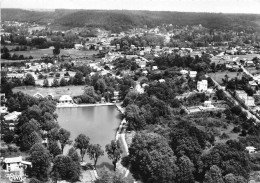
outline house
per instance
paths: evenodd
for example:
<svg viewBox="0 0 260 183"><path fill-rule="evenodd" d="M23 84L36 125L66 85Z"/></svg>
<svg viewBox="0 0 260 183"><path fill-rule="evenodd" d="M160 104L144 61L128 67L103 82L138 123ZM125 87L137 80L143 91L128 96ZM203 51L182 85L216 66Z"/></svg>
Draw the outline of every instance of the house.
<svg viewBox="0 0 260 183"><path fill-rule="evenodd" d="M183 75L189 74L188 73L188 71L186 70L182 70L179 72Z"/></svg>
<svg viewBox="0 0 260 183"><path fill-rule="evenodd" d="M119 98L119 91L114 91L114 97L113 98L114 100L118 100Z"/></svg>
<svg viewBox="0 0 260 183"><path fill-rule="evenodd" d="M164 81L166 80L162 79L157 80L161 83L166 82Z"/></svg>
<svg viewBox="0 0 260 183"><path fill-rule="evenodd" d="M48 94L44 97L48 99L50 100L54 99L54 95L51 93Z"/></svg>
<svg viewBox="0 0 260 183"><path fill-rule="evenodd" d="M145 70L141 72L145 75L149 74L148 73L148 72L149 71Z"/></svg>
<svg viewBox="0 0 260 183"><path fill-rule="evenodd" d="M236 97L240 99L244 99L247 98L247 93L244 91L240 90L236 90Z"/></svg>
<svg viewBox="0 0 260 183"><path fill-rule="evenodd" d="M75 44L74 47L75 49L79 50L83 48L83 45L81 44Z"/></svg>
<svg viewBox="0 0 260 183"><path fill-rule="evenodd" d="M159 68L156 66L152 66L152 70L157 70Z"/></svg>
<svg viewBox="0 0 260 183"><path fill-rule="evenodd" d="M59 100L59 103L64 104L73 104L74 103L72 99L69 95L62 95Z"/></svg>
<svg viewBox="0 0 260 183"><path fill-rule="evenodd" d="M140 82L136 82L135 91L140 94L144 93L144 88L141 87Z"/></svg>
<svg viewBox="0 0 260 183"><path fill-rule="evenodd" d="M43 98L44 98L44 96L38 92L37 93L32 96L38 99Z"/></svg>
<svg viewBox="0 0 260 183"><path fill-rule="evenodd" d="M197 74L197 71L190 71L189 74L190 79L191 78L195 78Z"/></svg>
<svg viewBox="0 0 260 183"><path fill-rule="evenodd" d="M247 146L246 149L249 153L249 154L253 153L257 152L256 151L255 152L256 148L252 146Z"/></svg>
<svg viewBox="0 0 260 183"><path fill-rule="evenodd" d="M0 114L5 114L9 112L6 110L8 110L6 106L0 106Z"/></svg>
<svg viewBox="0 0 260 183"><path fill-rule="evenodd" d="M249 81L249 84L253 90L256 90L256 86L259 85L253 80L254 81Z"/></svg>
<svg viewBox="0 0 260 183"><path fill-rule="evenodd" d="M206 80L201 80L203 81L198 81L197 84L197 89L200 93L201 92L207 91L208 87L208 81Z"/></svg>
<svg viewBox="0 0 260 183"><path fill-rule="evenodd" d="M248 97L243 99L243 100L245 104L246 105L250 107L256 106L255 105L255 101L253 97L248 96Z"/></svg>
<svg viewBox="0 0 260 183"><path fill-rule="evenodd" d="M13 112L8 114L4 116L5 121L16 121L17 120L19 115L21 115L21 112L13 111Z"/></svg>
<svg viewBox="0 0 260 183"><path fill-rule="evenodd" d="M246 61L245 64L245 66L250 67L254 67L255 65L253 61Z"/></svg>
<svg viewBox="0 0 260 183"><path fill-rule="evenodd" d="M23 161L22 156L18 156L20 157L5 158L3 161L4 165L3 165L5 172L19 172L20 175L24 175L24 171L29 165L31 168L32 164L32 163L27 161Z"/></svg>

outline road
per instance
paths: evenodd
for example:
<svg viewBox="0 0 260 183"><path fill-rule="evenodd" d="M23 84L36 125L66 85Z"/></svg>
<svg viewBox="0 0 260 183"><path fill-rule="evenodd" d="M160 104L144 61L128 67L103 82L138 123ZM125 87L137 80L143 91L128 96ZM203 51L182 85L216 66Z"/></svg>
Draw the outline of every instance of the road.
<svg viewBox="0 0 260 183"><path fill-rule="evenodd" d="M247 113L247 117L248 119L251 118L255 119L257 123L258 122L259 123L260 121L256 116L251 113L250 112L250 111L242 107L239 102L228 92L225 90L223 90L225 95L232 100L235 104L236 105L237 105L241 106L242 111L246 112ZM219 89L223 89L221 85L216 81L212 78L211 78L217 87ZM209 77L207 74L206 77Z"/></svg>

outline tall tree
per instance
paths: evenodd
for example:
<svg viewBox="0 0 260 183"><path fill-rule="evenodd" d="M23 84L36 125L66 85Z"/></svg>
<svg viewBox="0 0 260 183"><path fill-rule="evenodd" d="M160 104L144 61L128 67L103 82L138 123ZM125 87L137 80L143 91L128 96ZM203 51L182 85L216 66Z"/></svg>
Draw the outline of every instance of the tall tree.
<svg viewBox="0 0 260 183"><path fill-rule="evenodd" d="M177 174L177 181L175 182L184 183L190 183L194 182L194 180L193 171L195 170L194 167L193 163L190 160L187 156L183 156L179 158L177 162L178 168L179 168Z"/></svg>
<svg viewBox="0 0 260 183"><path fill-rule="evenodd" d="M43 87L49 87L49 82L47 78L45 79L44 79L43 83Z"/></svg>
<svg viewBox="0 0 260 183"><path fill-rule="evenodd" d="M59 44L55 45L55 46L53 50L53 52L54 56L58 56L60 53L60 45Z"/></svg>
<svg viewBox="0 0 260 183"><path fill-rule="evenodd" d="M224 183L221 172L221 170L218 166L214 165L212 166L211 166L209 171L206 172L204 181L202 182L205 183Z"/></svg>
<svg viewBox="0 0 260 183"><path fill-rule="evenodd" d="M175 157L173 152L169 146L166 139L158 134L152 133L147 133L141 132L143 133L137 133L133 139L132 143L129 149L129 162L131 165L131 171L135 179L140 180L143 182L159 182L163 183L170 182L175 182L176 175L178 167L175 163Z"/></svg>
<svg viewBox="0 0 260 183"><path fill-rule="evenodd" d="M43 145L39 143L32 146L29 152L29 159L32 163L32 167L30 173L29 173L31 177L35 177L40 180L43 181L47 181L49 177L49 173L51 165L51 156L49 152Z"/></svg>
<svg viewBox="0 0 260 183"><path fill-rule="evenodd" d="M71 182L74 182L79 181L81 173L80 170L80 166L79 164L74 162L70 156L59 155L55 157L53 167L51 174L52 177L55 181L59 180L63 180Z"/></svg>
<svg viewBox="0 0 260 183"><path fill-rule="evenodd" d="M23 81L25 85L30 85L35 86L35 79L29 72L24 79Z"/></svg>
<svg viewBox="0 0 260 183"><path fill-rule="evenodd" d="M107 144L105 148L106 148L106 151L108 155L108 158L111 159L114 166L114 171L116 171L116 163L120 160L122 151L121 148L119 141L112 140L110 144Z"/></svg>
<svg viewBox="0 0 260 183"><path fill-rule="evenodd" d="M49 152L53 155L54 159L57 155L63 154L62 153L61 149L56 141L51 141L48 146L48 147Z"/></svg>
<svg viewBox="0 0 260 183"><path fill-rule="evenodd" d="M97 162L99 157L104 155L104 151L102 150L100 145L98 144L93 144L95 145L90 145L88 149L88 152L87 152L91 160L93 159L94 161L94 166L96 167Z"/></svg>
<svg viewBox="0 0 260 183"><path fill-rule="evenodd" d="M61 145L61 149L62 151L63 152L65 145L69 145L73 142L70 140L70 132L62 128L61 128L58 133L58 138Z"/></svg>
<svg viewBox="0 0 260 183"><path fill-rule="evenodd" d="M89 144L90 138L83 134L80 134L80 136L79 134L75 140L74 146L75 148L80 150L80 154L83 162L83 160L84 156L87 151L89 147Z"/></svg>

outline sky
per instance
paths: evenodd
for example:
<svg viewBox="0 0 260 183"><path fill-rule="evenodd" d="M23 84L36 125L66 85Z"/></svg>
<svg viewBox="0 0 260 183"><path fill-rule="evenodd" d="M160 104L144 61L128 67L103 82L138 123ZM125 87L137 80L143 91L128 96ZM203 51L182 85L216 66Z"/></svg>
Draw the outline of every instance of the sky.
<svg viewBox="0 0 260 183"><path fill-rule="evenodd" d="M191 12L204 12L227 13L247 13L260 14L260 0L1 0L1 8L10 8L33 9L100 9L105 10L110 9L115 10L139 10L162 11L168 11Z"/></svg>

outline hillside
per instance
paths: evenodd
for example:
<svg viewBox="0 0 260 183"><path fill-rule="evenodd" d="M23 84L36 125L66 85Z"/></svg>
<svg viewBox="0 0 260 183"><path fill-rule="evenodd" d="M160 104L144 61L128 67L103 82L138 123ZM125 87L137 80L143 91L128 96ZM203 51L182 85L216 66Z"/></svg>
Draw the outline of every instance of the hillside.
<svg viewBox="0 0 260 183"><path fill-rule="evenodd" d="M247 30L252 30L254 31L259 30L260 26L258 23L260 20L260 15L244 14L201 13L168 12L150 11L141 11L119 10L64 10L58 9L52 12L48 11L45 12L41 11L32 11L17 9L2 9L1 13L2 21L11 20L45 23L53 23L54 26L65 26L69 28L74 27L90 26L93 27L102 27L106 29L118 32L119 31L126 30L135 26L140 26L147 25L148 27L152 27L163 24L163 23L177 25L196 25L201 24L205 27L212 29L230 29L238 31Z"/></svg>

